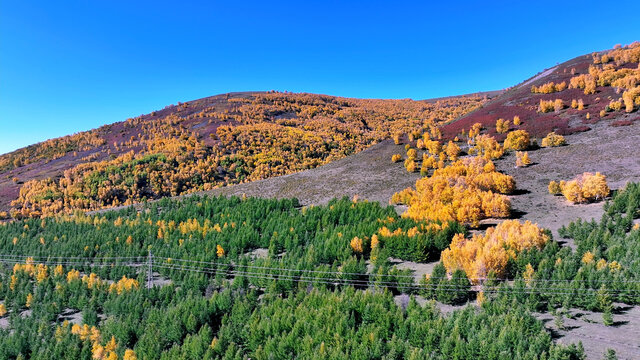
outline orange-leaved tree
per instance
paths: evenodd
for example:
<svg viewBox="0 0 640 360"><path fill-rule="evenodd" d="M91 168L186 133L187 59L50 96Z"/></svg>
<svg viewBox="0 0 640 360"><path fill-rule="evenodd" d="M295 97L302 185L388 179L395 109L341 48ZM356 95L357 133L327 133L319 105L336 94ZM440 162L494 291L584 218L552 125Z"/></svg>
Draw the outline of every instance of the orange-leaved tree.
<svg viewBox="0 0 640 360"><path fill-rule="evenodd" d="M514 150L525 150L531 145L530 136L528 132L524 130L516 130L509 133L506 138L504 142L504 149L507 150L511 149Z"/></svg>
<svg viewBox="0 0 640 360"><path fill-rule="evenodd" d="M585 172L574 179L570 181L560 183L561 191L566 199L574 203L586 203L601 200L610 194L611 191L607 183L606 176L598 172L594 173ZM554 190L558 190L557 189L554 185ZM549 188L551 192L551 183Z"/></svg>
<svg viewBox="0 0 640 360"><path fill-rule="evenodd" d="M522 152L518 151L517 153L516 151L516 167L526 167L530 165L531 161L529 157L528 152Z"/></svg>
<svg viewBox="0 0 640 360"><path fill-rule="evenodd" d="M519 253L524 250L534 248L541 249L551 239L545 231L529 221L522 223L516 220L506 220L495 227L489 228L484 235L476 234L471 239L467 239L461 234L455 235L448 249L443 250L441 257L443 264L450 274L459 269L464 270L470 280L475 283L479 283L492 271L499 277L506 276L508 259L516 259Z"/></svg>
<svg viewBox="0 0 640 360"><path fill-rule="evenodd" d="M541 143L542 147L554 147L561 146L566 144L566 142L565 138L561 135L554 133L556 132L552 132L546 135L546 137L542 139Z"/></svg>
<svg viewBox="0 0 640 360"><path fill-rule="evenodd" d="M493 217L498 218L508 217L510 213L510 200L504 194L510 194L515 188L515 182L512 177L496 171L493 162L481 157L476 157L459 160L447 166L435 170L432 176L417 180L415 189L409 188L393 195L391 203L410 205L408 209L402 216L418 220L450 221L454 220L477 227L481 219Z"/></svg>

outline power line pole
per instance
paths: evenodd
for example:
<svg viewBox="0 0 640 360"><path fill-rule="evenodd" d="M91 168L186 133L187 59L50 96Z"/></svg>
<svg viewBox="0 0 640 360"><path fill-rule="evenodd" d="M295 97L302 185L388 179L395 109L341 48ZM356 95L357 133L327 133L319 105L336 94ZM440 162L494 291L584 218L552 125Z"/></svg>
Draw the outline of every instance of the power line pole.
<svg viewBox="0 0 640 360"><path fill-rule="evenodd" d="M153 257L150 249L148 252L148 265L147 284L147 288L150 289L153 285L153 275L152 270L153 272L152 265L153 261L152 260Z"/></svg>

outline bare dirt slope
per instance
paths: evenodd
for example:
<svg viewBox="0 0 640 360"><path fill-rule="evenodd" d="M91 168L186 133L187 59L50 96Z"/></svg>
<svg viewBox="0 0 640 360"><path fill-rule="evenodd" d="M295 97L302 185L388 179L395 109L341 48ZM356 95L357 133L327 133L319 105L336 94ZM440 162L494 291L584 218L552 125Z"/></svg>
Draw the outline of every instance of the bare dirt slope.
<svg viewBox="0 0 640 360"><path fill-rule="evenodd" d="M567 345L568 344L582 342L588 359L603 359L608 348L615 349L618 359L640 359L640 348L637 343L640 336L640 307L621 306L615 310L613 326L605 326L602 322L602 314L588 311L574 309L570 310L560 323L556 322L556 318L549 313L537 314L538 318L545 323L545 328L551 332L556 342Z"/></svg>
<svg viewBox="0 0 640 360"><path fill-rule="evenodd" d="M380 202L386 206L393 193L413 185L420 176L416 173L408 173L404 168L402 162L396 163L391 163L391 156L396 153L404 154L404 146L396 145L391 140L386 140L359 153L317 168L289 175L216 189L206 193L217 195L243 195L270 198L298 198L303 205L316 204L324 204L333 198L345 196L352 197L357 194L360 199Z"/></svg>
<svg viewBox="0 0 640 360"><path fill-rule="evenodd" d="M607 176L611 189L622 189L627 182L640 182L640 158L634 155L640 140L640 122L636 121L631 126L613 127L604 121L594 124L594 130L567 136L568 145L556 148L544 148L528 153L535 164L527 168L515 168L515 155L511 154L497 161L496 165L499 170L514 177L520 194L512 197L513 208L522 218L536 222L542 226L551 230L556 238L558 228L578 218L599 220L603 212L601 203L582 205L572 205L562 197L550 195L547 188L550 181L568 180L584 172L601 172Z"/></svg>
<svg viewBox="0 0 640 360"><path fill-rule="evenodd" d="M563 198L548 194L547 186L551 180L568 180L584 172L601 172L607 175L611 189L620 189L629 181L640 182L640 159L633 156L640 141L640 122L636 121L630 126L614 127L603 121L593 125L593 130L566 136L568 146L553 148L543 148L528 152L534 164L527 168L515 168L515 156L512 152L495 163L499 170L515 178L518 190L511 198L516 215L523 220L529 220L551 230L556 238L558 228L581 217L587 220L600 218L602 214L602 203L582 205L572 205ZM385 141L360 153L314 169L284 176L212 190L208 193L216 195L240 195L283 198L296 197L305 205L314 204L323 204L335 197L358 195L362 199L381 202L385 206L393 193L415 184L420 175L405 171L402 163L390 163L391 155L395 153L404 154L404 146Z"/></svg>

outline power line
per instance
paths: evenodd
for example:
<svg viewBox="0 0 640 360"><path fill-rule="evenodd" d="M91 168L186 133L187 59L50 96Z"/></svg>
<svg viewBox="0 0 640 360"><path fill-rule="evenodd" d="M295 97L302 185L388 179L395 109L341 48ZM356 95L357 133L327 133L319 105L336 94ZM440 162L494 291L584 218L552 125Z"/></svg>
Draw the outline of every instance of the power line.
<svg viewBox="0 0 640 360"><path fill-rule="evenodd" d="M17 255L21 259L3 259L4 255L0 255L0 263L15 264L22 264L19 260L27 259L33 265L70 265L96 267L120 266L141 267L146 264L148 268L148 287L152 282L152 267L155 263L158 268L204 273L212 275L223 274L227 276L232 275L237 275L260 279L296 281L334 284L338 283L356 286L372 286L409 289L436 289L444 290L449 287L455 289L464 285L446 284L427 284L417 285L413 282L414 276L386 274L341 272L284 268L265 267L248 265L207 262L183 259L172 259L166 258L167 263L156 262L150 252L145 261L131 262L112 262L116 260L133 259L142 260L146 257L116 257L94 258L75 258L79 259L106 260L106 262L99 263L86 261L39 261L31 260L32 256ZM597 293L601 289L585 288L531 287L521 289L509 288L511 289L500 288L495 292L507 292L512 291L528 293L572 295L586 292ZM411 278L411 283L404 283L400 281L391 281L351 279L340 277L325 277L305 276L305 273L311 273L343 276L374 277L390 277ZM606 289L606 294L631 297L637 297L640 290L630 289ZM289 275L257 272L248 269L274 270L285 272L302 272L302 275ZM215 265L228 268L222 269L182 264L172 264L173 261ZM542 279L532 279L531 282L548 283L553 281ZM447 277L434 277L430 279L442 279L453 280ZM234 268L246 268L246 271L235 270ZM468 289L459 289L458 291L471 291ZM465 278L459 279L470 280Z"/></svg>
<svg viewBox="0 0 640 360"><path fill-rule="evenodd" d="M124 257L120 256L118 257L83 257L65 256L59 255L61 256L45 256L29 255L7 254L0 254L0 258L28 259L31 258L35 260L39 258L52 259L64 259L87 260L107 260L130 259L146 259L148 256L132 256Z"/></svg>
<svg viewBox="0 0 640 360"><path fill-rule="evenodd" d="M167 268L179 270L193 271L200 270L205 271L209 273L216 274L220 273L225 274L235 274L242 275L246 274L259 275L268 275L277 276L280 278L297 280L298 279L313 279L336 281L336 282L347 281L356 284L368 284L373 281L376 284L389 284L402 287L406 286L405 283L394 281L366 280L344 278L318 277L299 275L289 275L257 272L233 270L234 269L221 269L196 267L178 264L173 265L161 264L157 264L157 266ZM536 289L557 290L598 290L596 289L583 289L561 288L548 288L538 288ZM460 285L448 284L435 284L438 286L460 287ZM640 292L640 290L628 290L631 292ZM368 274L359 274L362 275L370 275ZM461 280L464 278L458 278Z"/></svg>
<svg viewBox="0 0 640 360"><path fill-rule="evenodd" d="M157 267L166 269L193 272L214 275L220 274L229 275L237 275L252 278L271 280L295 281L311 283L338 284L343 284L363 287L368 286L402 289L429 290L437 290L463 292L475 291L468 288L460 289L465 285L445 284L430 284L416 285L415 283L405 284L398 282L383 282L352 279L336 278L323 278L260 273L202 268L194 268L177 265L156 265ZM554 288L524 288L520 289L512 288L500 288L496 287L492 289L474 290L483 292L496 293L513 293L536 294L565 295L575 295L581 292L586 292L597 293L600 289L576 289ZM640 297L640 294L632 295L625 292L635 292L637 291L618 290L620 291L608 290L607 294L614 296Z"/></svg>
<svg viewBox="0 0 640 360"><path fill-rule="evenodd" d="M224 263L202 261L185 259L165 258L161 258L168 262L186 262L220 266L237 267L244 267L258 269L263 269L280 271L299 272L322 273L329 274L352 275L380 276L387 277L396 277L415 278L415 275L391 274L359 273L341 272L322 270L312 270L262 266ZM532 279L529 281L538 282L590 282L590 280L548 279ZM479 278L465 278L471 281L485 281L489 280L496 281L511 281L515 279L499 278L477 277ZM640 280L620 280L617 282L628 283L640 283ZM448 277L428 277L431 279L452 279Z"/></svg>

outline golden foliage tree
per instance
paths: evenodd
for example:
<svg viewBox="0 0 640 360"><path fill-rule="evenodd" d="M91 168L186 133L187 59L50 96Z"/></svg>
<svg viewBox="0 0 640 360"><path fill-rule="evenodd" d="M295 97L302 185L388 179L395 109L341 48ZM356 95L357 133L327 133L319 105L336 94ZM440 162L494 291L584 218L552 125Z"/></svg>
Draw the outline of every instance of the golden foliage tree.
<svg viewBox="0 0 640 360"><path fill-rule="evenodd" d="M361 254L363 253L363 243L362 239L356 236L350 241L350 245L354 253Z"/></svg>
<svg viewBox="0 0 640 360"><path fill-rule="evenodd" d="M548 186L548 190L550 194L555 195L561 195L562 193L562 186L565 185L555 181L551 181Z"/></svg>
<svg viewBox="0 0 640 360"><path fill-rule="evenodd" d="M449 141L445 149L445 151L448 157L452 162L457 160L459 155L461 151L460 147L452 141Z"/></svg>
<svg viewBox="0 0 640 360"><path fill-rule="evenodd" d="M524 130L516 130L509 133L506 138L504 142L504 149L521 150L525 150L531 145L530 136L528 132Z"/></svg>
<svg viewBox="0 0 640 360"><path fill-rule="evenodd" d="M567 83L563 81L563 82L557 84L553 82L548 82L538 87L534 86L531 87L531 92L533 93L548 94L550 93L562 91L567 88Z"/></svg>
<svg viewBox="0 0 640 360"><path fill-rule="evenodd" d="M628 113L634 111L635 107L640 105L640 86L635 87L635 88L628 90L623 93L622 97L625 107L625 111Z"/></svg>
<svg viewBox="0 0 640 360"><path fill-rule="evenodd" d="M611 100L608 106L609 109L613 111L619 111L622 109L623 103L623 102L619 100L617 101Z"/></svg>
<svg viewBox="0 0 640 360"><path fill-rule="evenodd" d="M410 159L405 160L405 167L407 171L411 173L415 172L417 168L416 165L415 161L413 159L409 158Z"/></svg>
<svg viewBox="0 0 640 360"><path fill-rule="evenodd" d="M477 226L481 219L491 217L508 217L510 213L510 201L504 194L510 193L516 188L513 178L495 171L495 165L489 160L479 157L459 160L447 166L437 169L431 177L425 177L417 181L415 190L409 188L393 195L391 202L406 204L410 206L403 216L418 220L457 221Z"/></svg>
<svg viewBox="0 0 640 360"><path fill-rule="evenodd" d="M606 180L606 176L598 172L594 173L585 172L574 179L565 183L561 184L562 193L566 199L574 203L583 203L601 200L610 194L611 191Z"/></svg>
<svg viewBox="0 0 640 360"><path fill-rule="evenodd" d="M469 154L473 155L477 155L489 160L497 159L503 156L505 149L491 136L485 134L477 136L473 141L474 146L469 149Z"/></svg>
<svg viewBox="0 0 640 360"><path fill-rule="evenodd" d="M393 136L393 140L396 145L400 145L401 143L401 138L402 134L400 133L395 133Z"/></svg>
<svg viewBox="0 0 640 360"><path fill-rule="evenodd" d="M218 258L223 257L225 255L225 251L223 247L219 244L217 245L216 246L216 253Z"/></svg>
<svg viewBox="0 0 640 360"><path fill-rule="evenodd" d="M517 115L516 114L513 118L513 121L514 125L518 126L521 125L521 120L519 116Z"/></svg>
<svg viewBox="0 0 640 360"><path fill-rule="evenodd" d="M542 139L541 144L542 147L553 147L562 146L566 144L566 142L565 138L561 135L556 134L555 132L550 132L546 137Z"/></svg>
<svg viewBox="0 0 640 360"><path fill-rule="evenodd" d="M536 248L541 249L549 240L549 236L535 224L528 221L522 223L516 220L506 220L495 227L489 228L484 235L476 234L471 239L467 239L461 234L455 235L449 247L442 252L441 257L443 264L449 273L461 268L474 283L479 283L492 271L499 277L504 277L509 259L516 259L519 253L527 249Z"/></svg>
<svg viewBox="0 0 640 360"><path fill-rule="evenodd" d="M555 112L559 112L560 110L564 109L565 106L563 100L561 99L558 99L554 100L554 110Z"/></svg>
<svg viewBox="0 0 640 360"><path fill-rule="evenodd" d="M469 140L473 140L474 139L479 135L480 135L480 131L482 130L482 124L480 123L474 123L468 133L468 136Z"/></svg>
<svg viewBox="0 0 640 360"><path fill-rule="evenodd" d="M539 104L538 111L542 113L545 113L550 112L554 110L554 101L550 100L549 101L543 100L541 99Z"/></svg>
<svg viewBox="0 0 640 360"><path fill-rule="evenodd" d="M526 167L530 165L531 161L529 157L528 152L522 152L518 151L517 153L516 151L516 167Z"/></svg>
<svg viewBox="0 0 640 360"><path fill-rule="evenodd" d="M496 132L499 133L505 133L509 131L509 121L501 118L499 118L496 122Z"/></svg>

